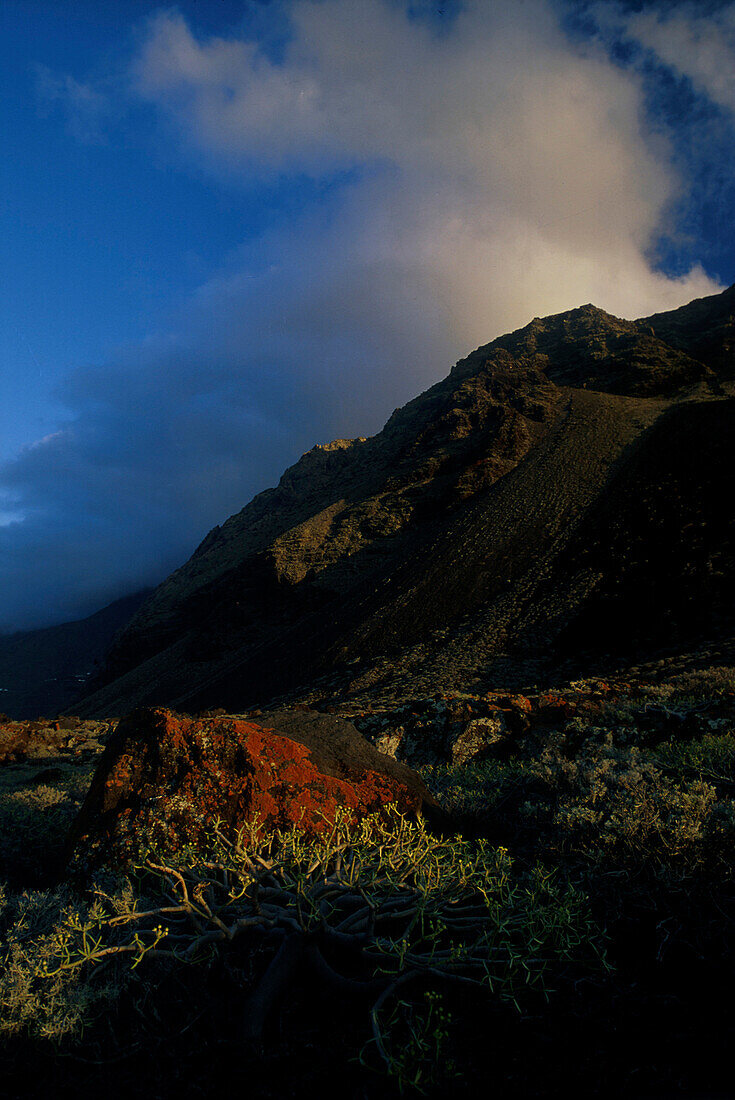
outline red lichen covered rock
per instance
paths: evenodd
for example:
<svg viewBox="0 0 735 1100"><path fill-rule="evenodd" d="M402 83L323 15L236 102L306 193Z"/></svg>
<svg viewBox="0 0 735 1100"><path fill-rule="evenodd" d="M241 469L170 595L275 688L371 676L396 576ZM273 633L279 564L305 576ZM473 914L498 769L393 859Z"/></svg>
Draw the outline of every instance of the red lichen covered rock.
<svg viewBox="0 0 735 1100"><path fill-rule="evenodd" d="M573 700L553 692L548 692L538 695L536 712L540 721L544 723L553 723L571 718L577 713L577 703Z"/></svg>
<svg viewBox="0 0 735 1100"><path fill-rule="evenodd" d="M255 820L263 831L296 826L314 834L327 827L340 807L360 816L394 803L402 813L442 816L438 805L415 771L378 753L348 721L312 712L281 712L250 720L230 716L190 717L162 708L138 710L120 722L101 759L88 794L69 837L69 851L76 863L123 862L136 854L142 844L151 843L169 851L202 841L218 819L229 834Z"/></svg>
<svg viewBox="0 0 735 1100"><path fill-rule="evenodd" d="M520 694L512 694L505 692L488 691L483 697L489 703L501 709L515 711L527 715L531 714L533 707L531 700L525 696Z"/></svg>

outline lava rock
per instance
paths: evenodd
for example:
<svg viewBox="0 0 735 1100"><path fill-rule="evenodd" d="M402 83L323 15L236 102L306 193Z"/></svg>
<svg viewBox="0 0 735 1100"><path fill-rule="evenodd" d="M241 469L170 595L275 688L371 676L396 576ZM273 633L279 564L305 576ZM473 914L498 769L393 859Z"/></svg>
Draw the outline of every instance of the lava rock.
<svg viewBox="0 0 735 1100"><path fill-rule="evenodd" d="M441 828L449 822L419 776L409 768L377 752L349 722L332 716L306 712L276 712L254 721L231 716L191 717L163 708L139 709L120 721L100 761L87 797L67 839L67 857L75 867L125 863L135 859L147 844L167 852L202 843L219 820L221 829L233 836L241 826L256 822L260 830L267 831L297 826L314 836L329 826L340 807L359 817L394 803L401 813L423 816Z"/></svg>

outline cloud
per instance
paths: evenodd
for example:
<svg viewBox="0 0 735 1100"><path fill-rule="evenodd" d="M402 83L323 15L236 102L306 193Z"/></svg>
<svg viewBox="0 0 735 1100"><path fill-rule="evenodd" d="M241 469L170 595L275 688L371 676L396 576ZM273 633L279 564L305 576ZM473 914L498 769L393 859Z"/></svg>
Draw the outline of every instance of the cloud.
<svg viewBox="0 0 735 1100"><path fill-rule="evenodd" d="M635 73L621 71L591 45L573 47L562 31L552 4L466 3L446 35L438 35L430 23L410 20L401 6L372 0L305 0L291 7L293 34L283 59L274 62L251 41L215 38L199 41L180 15L167 13L154 20L133 72L137 91L159 109L189 148L195 148L204 162L232 175L302 173L323 177L348 168L361 167L365 177L346 199L338 231L352 218L348 240L355 266L398 262L451 303L452 325L460 342L486 338L489 326L522 323L529 308L539 312L574 304L586 291L611 310L631 314L653 301L658 306L713 287L698 269L677 285L650 269L646 252L681 184L642 127L641 87ZM512 286L501 286L507 263L516 269Z"/></svg>
<svg viewBox="0 0 735 1100"><path fill-rule="evenodd" d="M27 518L0 529L0 571L6 622L25 625L89 610L139 584L150 583L187 557L207 529L239 507L317 440L376 431L394 407L441 377L460 355L531 318L592 301L620 316L644 315L720 289L699 266L673 280L650 265L651 247L682 187L659 140L645 130L640 78L612 64L599 46L567 39L551 2L467 3L441 32L431 20L411 18L404 5L386 0L296 0L287 7L292 31L277 56L249 38L199 38L179 13L161 13L148 24L130 69L130 88L160 119L159 145L195 161L214 181L267 188L311 178L322 198L236 251L225 273L208 281L161 334L100 367L79 368L67 381L62 394L70 422L5 467L0 480Z"/></svg>
<svg viewBox="0 0 735 1100"><path fill-rule="evenodd" d="M645 47L653 52L658 59L679 75L689 79L696 91L705 95L714 103L735 113L735 4L730 3L718 8L689 2L670 8L639 12L627 16L624 21L627 33Z"/></svg>
<svg viewBox="0 0 735 1100"><path fill-rule="evenodd" d="M65 119L68 130L75 139L83 144L98 144L106 142L106 127L113 112L109 96L91 83L80 82L69 74L57 73L46 66L40 64L35 67L36 96L42 113L48 114L55 109L60 110Z"/></svg>

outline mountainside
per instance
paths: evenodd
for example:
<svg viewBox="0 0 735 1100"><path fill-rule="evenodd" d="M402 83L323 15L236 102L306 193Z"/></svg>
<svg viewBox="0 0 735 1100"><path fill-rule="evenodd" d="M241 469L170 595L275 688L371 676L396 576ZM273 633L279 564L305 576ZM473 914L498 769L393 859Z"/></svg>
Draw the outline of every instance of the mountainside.
<svg viewBox="0 0 735 1100"><path fill-rule="evenodd" d="M278 483L209 534L190 560L157 588L117 639L81 714L117 713L141 703L242 708L333 675L343 692L440 690L444 682L477 690L509 676L520 659L562 660L589 653L640 655L664 645L687 645L709 634L734 631L735 523L732 509L735 427L732 345L735 322L735 288L676 310L628 323L589 305L532 323L481 348L459 362L448 377L392 415L382 432L370 439L341 440L311 449Z"/></svg>
<svg viewBox="0 0 735 1100"><path fill-rule="evenodd" d="M53 715L73 703L105 654L118 630L124 626L152 591L147 589L115 601L86 619L61 624L52 627L0 636L0 710L15 719L35 718L41 715Z"/></svg>

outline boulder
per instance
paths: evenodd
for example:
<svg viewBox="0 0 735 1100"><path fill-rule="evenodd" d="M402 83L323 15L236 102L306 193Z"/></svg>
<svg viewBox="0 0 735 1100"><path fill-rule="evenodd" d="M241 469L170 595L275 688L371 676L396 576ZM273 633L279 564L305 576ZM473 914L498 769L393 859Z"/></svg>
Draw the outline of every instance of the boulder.
<svg viewBox="0 0 735 1100"><path fill-rule="evenodd" d="M327 828L340 807L359 817L391 804L409 815L423 814L438 827L447 826L446 818L419 776L408 767L377 752L347 720L312 712L276 712L253 719L225 715L190 717L165 708L139 709L119 722L98 765L87 797L68 837L67 854L76 866L129 862L148 844L169 852L204 841L217 819L231 836L242 826L255 821L263 832L296 826L313 835Z"/></svg>
<svg viewBox="0 0 735 1100"><path fill-rule="evenodd" d="M530 730L532 705L526 697L501 693L488 693L481 697L463 693L441 695L406 702L395 710L383 712L377 715L361 714L356 720L369 739L380 751L413 767L458 765L492 756L502 756L514 751L517 741Z"/></svg>
<svg viewBox="0 0 735 1100"><path fill-rule="evenodd" d="M456 738L451 747L451 763L455 766L461 766L470 762L478 763L497 753L498 747L508 744L509 730L504 715L499 712L494 716L472 719Z"/></svg>
<svg viewBox="0 0 735 1100"><path fill-rule="evenodd" d="M375 735L374 744L381 753L397 760L412 768L441 765L447 762L448 756L446 728L421 716L396 725L391 723Z"/></svg>

